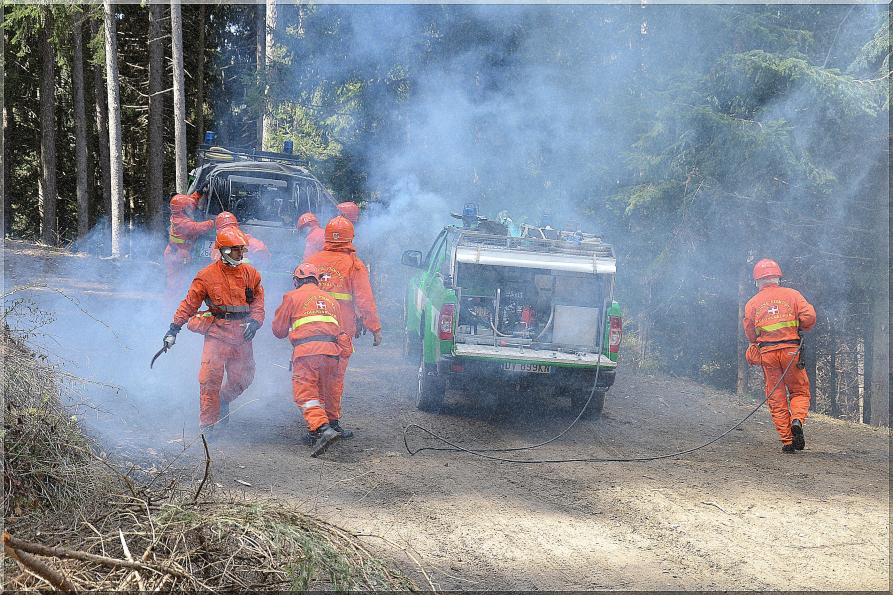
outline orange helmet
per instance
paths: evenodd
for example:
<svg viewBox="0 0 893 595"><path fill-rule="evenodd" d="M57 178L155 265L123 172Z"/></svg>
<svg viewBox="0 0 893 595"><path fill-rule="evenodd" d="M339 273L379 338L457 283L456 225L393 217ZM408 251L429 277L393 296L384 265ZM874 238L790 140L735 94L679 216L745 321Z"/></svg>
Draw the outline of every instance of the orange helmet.
<svg viewBox="0 0 893 595"><path fill-rule="evenodd" d="M186 212L188 210L190 211L195 209L196 203L194 199L189 196L182 194L175 194L170 201L170 211L177 214Z"/></svg>
<svg viewBox="0 0 893 595"><path fill-rule="evenodd" d="M325 227L325 241L337 244L344 244L351 243L354 237L354 229L353 225L347 218L339 215L330 220Z"/></svg>
<svg viewBox="0 0 893 595"><path fill-rule="evenodd" d="M318 280L319 276L318 268L313 264L304 262L296 267L293 273L293 277L297 279L301 279L313 277Z"/></svg>
<svg viewBox="0 0 893 595"><path fill-rule="evenodd" d="M235 214L225 211L218 214L215 219L215 224L218 231L227 227L238 226L238 221Z"/></svg>
<svg viewBox="0 0 893 595"><path fill-rule="evenodd" d="M216 237L216 241L218 248L222 251L226 248L230 248L238 246L247 246L249 243L248 237L240 230L236 227L229 227L218 230Z"/></svg>
<svg viewBox="0 0 893 595"><path fill-rule="evenodd" d="M756 280L772 277L782 277L782 272L778 263L771 259L761 259L754 265L753 274L753 279Z"/></svg>
<svg viewBox="0 0 893 595"><path fill-rule="evenodd" d="M337 205L337 208L340 214L350 220L355 225L358 221L360 213L360 208L356 203L348 201L349 202L343 202Z"/></svg>
<svg viewBox="0 0 893 595"><path fill-rule="evenodd" d="M317 218L313 213L307 212L300 216L297 222L297 229L302 229L307 226L314 225L318 227L319 226L319 222Z"/></svg>

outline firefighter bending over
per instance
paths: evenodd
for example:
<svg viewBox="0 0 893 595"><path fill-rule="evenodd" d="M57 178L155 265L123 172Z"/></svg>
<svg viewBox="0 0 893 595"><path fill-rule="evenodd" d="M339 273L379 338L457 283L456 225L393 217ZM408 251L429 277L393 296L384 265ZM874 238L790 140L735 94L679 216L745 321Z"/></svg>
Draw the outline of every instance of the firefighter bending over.
<svg viewBox="0 0 893 595"><path fill-rule="evenodd" d="M324 233L316 216L312 213L307 212L301 215L298 220L297 225L298 232L306 232L303 256L305 260L312 255L322 251L324 244Z"/></svg>
<svg viewBox="0 0 893 595"><path fill-rule="evenodd" d="M307 263L315 265L319 272L319 286L330 293L339 303L339 320L342 330L350 336L358 337L360 329L364 327L373 333L373 346L379 346L382 340L381 326L370 284L368 271L363 261L358 258L353 244L354 228L350 221L342 216L336 216L325 226L325 243L323 251L305 259ZM329 421L340 419L344 379L349 362L349 355L341 357L338 367L338 374L328 393L324 393L324 401ZM342 438L349 438L353 433L342 429ZM341 429L340 424L335 423L336 429Z"/></svg>
<svg viewBox="0 0 893 595"><path fill-rule="evenodd" d="M753 277L759 292L746 303L743 324L745 335L751 343L747 355L748 363L762 365L769 408L773 422L783 444L782 452L793 453L806 447L803 427L810 405L810 385L801 354L796 351L801 341L800 333L813 327L816 321L816 314L812 305L795 289L778 286L782 272L778 264L771 259L763 259L754 264ZM774 392L767 394L775 386Z"/></svg>
<svg viewBox="0 0 893 595"><path fill-rule="evenodd" d="M337 382L339 357L349 357L352 350L351 338L341 330L338 302L327 292L319 287L319 272L316 266L303 262L293 271L294 289L284 295L281 305L277 308L272 325L273 334L278 338L288 338L293 346L291 361L293 396L296 404L301 408L309 433L312 458L321 455L332 444L343 436L336 414L329 405L325 395L332 394L333 383Z"/></svg>
<svg viewBox="0 0 893 595"><path fill-rule="evenodd" d="M200 395L200 423L202 431L210 431L221 419L228 422L229 406L252 382L255 374L252 340L265 319L264 294L259 271L242 261L249 240L239 229L231 227L219 231L215 239L221 251L221 260L208 265L197 273L184 299L180 304L164 340L168 347L173 346L180 328L188 322L189 329L205 336L199 373ZM208 304L208 310L198 311L203 302Z"/></svg>
<svg viewBox="0 0 893 595"><path fill-rule="evenodd" d="M192 197L181 194L173 194L170 201L170 214L169 242L164 251L163 257L166 273L166 298L174 301L186 285L190 271L189 266L192 261L192 249L195 242L200 236L214 228L214 221L208 221L196 222L192 217L197 203Z"/></svg>

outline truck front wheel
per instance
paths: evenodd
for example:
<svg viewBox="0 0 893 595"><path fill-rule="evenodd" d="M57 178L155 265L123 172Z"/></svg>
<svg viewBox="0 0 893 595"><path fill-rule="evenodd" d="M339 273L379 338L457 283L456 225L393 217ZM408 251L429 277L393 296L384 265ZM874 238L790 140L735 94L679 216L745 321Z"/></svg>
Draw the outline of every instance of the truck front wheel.
<svg viewBox="0 0 893 595"><path fill-rule="evenodd" d="M443 403L445 392L446 384L443 378L437 374L436 364L426 364L422 358L419 366L418 373L417 408L422 411L429 412L439 412Z"/></svg>

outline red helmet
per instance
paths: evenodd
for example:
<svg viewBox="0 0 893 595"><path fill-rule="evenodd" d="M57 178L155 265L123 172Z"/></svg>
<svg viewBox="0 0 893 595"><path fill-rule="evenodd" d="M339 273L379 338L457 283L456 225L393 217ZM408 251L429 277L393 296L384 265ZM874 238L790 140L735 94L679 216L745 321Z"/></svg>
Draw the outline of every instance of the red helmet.
<svg viewBox="0 0 893 595"><path fill-rule="evenodd" d="M773 277L782 277L782 272L778 263L771 259L761 259L754 265L753 274L753 279L756 280Z"/></svg>
<svg viewBox="0 0 893 595"><path fill-rule="evenodd" d="M216 216L215 221L216 229L219 230L229 227L234 226L238 227L238 221L235 214L225 211Z"/></svg>
<svg viewBox="0 0 893 595"><path fill-rule="evenodd" d="M346 218L339 215L330 220L325 227L325 241L330 243L341 244L351 243L354 237L354 228L352 223Z"/></svg>
<svg viewBox="0 0 893 595"><path fill-rule="evenodd" d="M317 218L313 213L307 212L300 216L297 222L297 229L302 229L307 226L314 225L318 227L319 226L319 222Z"/></svg>
<svg viewBox="0 0 893 595"><path fill-rule="evenodd" d="M216 242L219 249L230 248L238 246L247 246L249 243L248 237L240 230L236 227L229 227L218 230L216 237Z"/></svg>
<svg viewBox="0 0 893 595"><path fill-rule="evenodd" d="M171 212L177 214L182 213L188 210L194 210L196 206L196 201L189 196L182 194L175 194L170 201L170 208Z"/></svg>
<svg viewBox="0 0 893 595"><path fill-rule="evenodd" d="M293 277L297 279L301 279L313 277L318 280L319 276L318 268L313 264L304 262L296 267L293 273Z"/></svg>
<svg viewBox="0 0 893 595"><path fill-rule="evenodd" d="M356 203L348 201L349 202L343 202L337 205L337 208L340 214L350 220L353 224L357 224L360 214L360 208Z"/></svg>

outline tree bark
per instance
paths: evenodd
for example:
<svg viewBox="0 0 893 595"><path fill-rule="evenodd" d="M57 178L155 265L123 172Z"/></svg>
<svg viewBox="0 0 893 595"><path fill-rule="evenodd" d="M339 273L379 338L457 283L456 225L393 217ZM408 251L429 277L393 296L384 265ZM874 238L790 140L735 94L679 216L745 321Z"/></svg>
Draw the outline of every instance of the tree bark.
<svg viewBox="0 0 893 595"><path fill-rule="evenodd" d="M185 77L183 56L181 4L179 0L171 0L171 20L174 106L175 142L176 172L176 191L182 193L186 191L188 187L185 109Z"/></svg>
<svg viewBox="0 0 893 595"><path fill-rule="evenodd" d="M76 181L76 192L78 212L77 217L78 237L82 238L87 234L89 227L89 217L88 168L86 114L84 93L83 46L82 25L84 14L83 9L77 9L72 16L72 34L73 46L72 79L74 102L75 147Z"/></svg>
<svg viewBox="0 0 893 595"><path fill-rule="evenodd" d="M55 131L55 54L51 39L54 23L52 11L48 5L42 8L43 26L40 33L40 43L42 62L40 90L41 152L40 158L41 168L40 201L41 223L41 239L44 243L52 245L57 244L56 224L56 205L57 197Z"/></svg>
<svg viewBox="0 0 893 595"><path fill-rule="evenodd" d="M204 83L205 75L206 27L205 28L206 14L206 4L200 4L197 24L198 34L195 70L195 119L194 123L196 131L196 146L203 142L205 124L204 122L205 88Z"/></svg>
<svg viewBox="0 0 893 595"><path fill-rule="evenodd" d="M838 368L838 341L836 329L837 325L833 318L830 325L829 342L830 349L829 378L828 396L829 406L828 412L831 416L836 418L840 418L840 408L838 403L840 379Z"/></svg>
<svg viewBox="0 0 893 595"><path fill-rule="evenodd" d="M109 139L106 85L102 67L97 63L93 63L93 82L96 129L99 152L99 161L102 185L102 202L105 214L107 218L111 216L111 175L108 139ZM99 34L100 23L96 20L91 20L91 32L94 37Z"/></svg>
<svg viewBox="0 0 893 595"><path fill-rule="evenodd" d="M149 9L149 93L148 136L148 169L147 200L149 225L152 230L160 230L163 226L162 218L164 197L164 123L163 119L164 99L162 77L164 66L164 47L162 41L163 31L161 23L163 16L163 10L161 4L151 3Z"/></svg>
<svg viewBox="0 0 893 595"><path fill-rule="evenodd" d="M258 114L256 126L256 146L258 150L263 150L264 134L264 115L266 107L266 92L265 88L266 72L266 22L265 5L259 2L256 6L255 18L256 38L256 81L260 99L258 109Z"/></svg>
<svg viewBox="0 0 893 595"><path fill-rule="evenodd" d="M121 240L122 206L124 197L123 178L123 161L121 135L121 122L116 30L115 14L110 0L104 0L105 48L109 133L110 175L111 181L110 200L111 256L121 256Z"/></svg>
<svg viewBox="0 0 893 595"><path fill-rule="evenodd" d="M269 147L273 131L271 88L270 82L275 80L275 37L278 21L278 13L277 0L266 0L266 38L265 42L266 82L264 86L263 109L263 140L265 144L258 148L263 149Z"/></svg>
<svg viewBox="0 0 893 595"><path fill-rule="evenodd" d="M11 115L11 110L7 110L5 87L5 73L6 69L5 64L0 68L0 113L2 113L2 131L0 131L0 157L2 157L2 175L0 175L0 195L3 199L0 207L2 214L3 238L8 235L10 227L10 199L7 192L10 168L10 154L6 140L7 136L11 131L12 120ZM5 26L3 28L5 8L4 4L0 3L0 56L5 56Z"/></svg>

